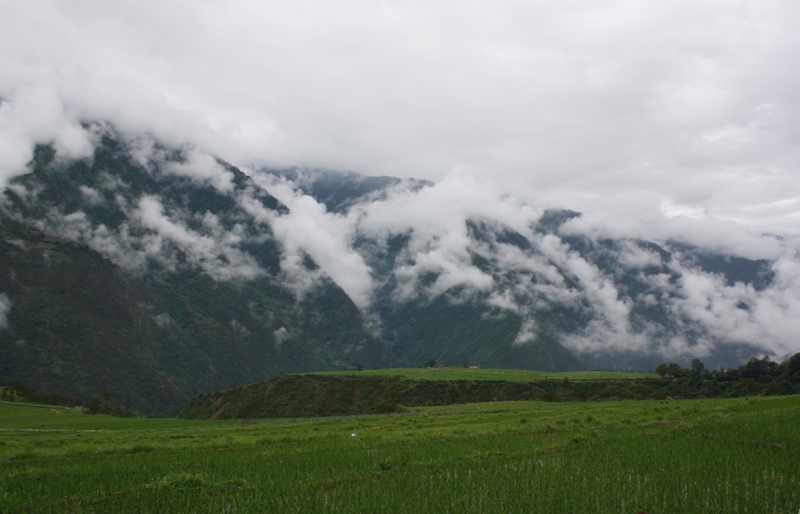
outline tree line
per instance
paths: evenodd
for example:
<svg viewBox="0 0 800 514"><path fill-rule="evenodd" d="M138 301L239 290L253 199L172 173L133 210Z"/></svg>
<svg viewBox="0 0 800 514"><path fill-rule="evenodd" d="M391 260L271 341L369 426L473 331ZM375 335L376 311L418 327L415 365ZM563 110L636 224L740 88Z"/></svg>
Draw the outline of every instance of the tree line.
<svg viewBox="0 0 800 514"><path fill-rule="evenodd" d="M84 411L88 414L105 414L118 417L130 417L134 415L118 405L112 404L110 394L102 393L99 397L94 396L88 404L83 400L53 393L41 394L35 388L19 382L10 382L0 381L0 401L12 403L27 403L74 407L85 407Z"/></svg>
<svg viewBox="0 0 800 514"><path fill-rule="evenodd" d="M800 352L781 362L772 361L767 355L760 359L752 358L746 363L736 368L709 369L698 359L694 359L688 369L673 362L668 364L662 363L657 366L655 372L664 379L671 379L672 383L681 384L680 397L692 394L710 397L727 396L740 396L746 394L794 394L800 392Z"/></svg>

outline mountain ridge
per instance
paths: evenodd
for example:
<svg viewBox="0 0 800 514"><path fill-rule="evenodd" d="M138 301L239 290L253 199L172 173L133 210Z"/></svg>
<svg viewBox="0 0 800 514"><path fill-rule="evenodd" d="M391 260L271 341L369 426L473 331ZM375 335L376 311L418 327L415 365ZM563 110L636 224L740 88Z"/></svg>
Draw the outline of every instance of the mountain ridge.
<svg viewBox="0 0 800 514"><path fill-rule="evenodd" d="M242 227L241 219L219 219L194 240L180 240L198 234L209 215L232 213L232 199L209 185L194 185L191 178L151 176L119 148L117 138L103 136L91 164L80 161L61 167L46 146L37 148L29 175L22 176L6 190L7 205L2 220L0 288L11 301L6 328L0 332L1 375L3 379L31 383L44 393L58 392L85 399L104 393L123 406L146 414L168 414L191 396L212 387L255 381L287 371L353 368L356 360L375 367L391 352L364 328L360 312L334 283L322 280L314 291L301 299L269 277L280 267L279 251L264 227ZM156 197L165 216L171 207L188 209L202 205L184 224L168 221L164 228L176 232L174 241L153 232L152 225L161 221L158 210L140 213L144 223L133 225L130 202L120 200L120 190L128 194L128 200ZM251 190L263 208L286 212L284 207L240 172L225 166L233 184ZM239 231L246 252L236 244L214 246L213 233L217 223ZM112 192L101 190L100 182L111 177L127 182ZM112 241L135 240L119 258ZM108 196L100 200L85 201L89 189ZM72 241L54 234L67 234Z"/></svg>
<svg viewBox="0 0 800 514"><path fill-rule="evenodd" d="M659 362L701 356L711 367L735 365L754 355L776 354L753 336L757 315L774 301L781 270L770 261L723 255L677 242L594 237L573 229L582 214L571 210L537 210L510 197L496 197L463 177L438 183L319 170L240 169L191 145L172 149L145 135L123 135L103 124L89 124L95 149L90 159L62 159L50 144L36 146L27 173L9 181L0 205L0 380L30 383L45 392L87 399L103 393L123 407L153 416L169 413L197 393L265 379L283 372L335 370L419 364L431 358L447 363L560 371L587 369L652 369Z"/></svg>

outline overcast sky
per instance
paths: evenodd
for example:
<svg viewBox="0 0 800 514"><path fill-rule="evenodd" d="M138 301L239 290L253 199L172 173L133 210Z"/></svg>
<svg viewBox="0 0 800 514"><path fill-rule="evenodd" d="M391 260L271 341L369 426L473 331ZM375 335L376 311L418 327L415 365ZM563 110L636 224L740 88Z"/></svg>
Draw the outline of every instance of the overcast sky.
<svg viewBox="0 0 800 514"><path fill-rule="evenodd" d="M75 156L85 151L73 130L78 119L106 118L126 130L148 130L172 142L193 141L237 164L306 165L440 181L449 174L464 175L540 206L557 205L592 213L610 226L676 220L683 226L697 218L724 232L727 219L755 231L800 234L800 3L789 0L623 1L400 1L94 0L0 0L0 96L8 100L0 113L0 178L17 173L31 140L52 138ZM44 125L61 125L55 133Z"/></svg>

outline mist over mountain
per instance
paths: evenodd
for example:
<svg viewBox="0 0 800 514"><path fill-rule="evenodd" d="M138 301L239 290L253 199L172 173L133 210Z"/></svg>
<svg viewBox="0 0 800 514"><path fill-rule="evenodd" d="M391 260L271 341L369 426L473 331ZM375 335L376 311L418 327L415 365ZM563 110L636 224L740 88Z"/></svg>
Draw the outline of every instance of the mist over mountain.
<svg viewBox="0 0 800 514"><path fill-rule="evenodd" d="M386 200L390 191L396 186L403 184L404 187L415 191L426 186L433 186L432 182L428 181L409 179L402 180L398 178L382 176L378 177L369 176L354 172L342 172L334 170L318 169L289 168L279 169L261 170L267 173L286 180L294 184L298 191L313 198L319 203L324 204L326 211L333 213L344 214L352 207L358 204Z"/></svg>
<svg viewBox="0 0 800 514"><path fill-rule="evenodd" d="M688 360L697 356L713 366L728 366L757 354L783 358L797 345L787 314L798 306L792 287L795 261L789 248L786 257L773 260L737 256L734 242L721 252L720 238L742 236L735 233L711 237L707 248L690 231L683 240L672 237L655 241L634 237L615 237L583 223L581 213L567 210L543 210L497 192L467 174L454 174L436 185L397 181L365 194L356 189L332 193L331 185L342 174L316 171L288 173L262 169L252 175L284 202L296 217L303 218L343 248L321 266L380 323L382 334L399 356L423 357L428 339L461 351L447 354L452 359L476 360L485 353L471 351L470 337L451 328L480 320L482 326L499 325L479 346L484 350L501 340L504 348L519 348L555 340L589 366L648 368L665 359ZM347 199L348 207L324 213L320 205L335 194ZM329 253L315 242L305 248L319 258ZM419 318L437 313L425 328L415 331ZM447 335L434 329L445 324ZM766 236L766 246L777 241Z"/></svg>
<svg viewBox="0 0 800 514"><path fill-rule="evenodd" d="M125 138L107 124L88 125L93 154L80 160L60 156L53 144L37 145L27 173L13 178L4 192L0 209L0 288L3 308L0 329L0 377L34 385L40 390L88 399L101 393L128 408L148 414L166 414L195 394L213 388L256 381L283 372L355 368L356 363L378 368L392 355L384 343L365 329L363 315L338 286L320 272L308 256L286 261L270 228L270 220L285 214L287 209L239 170L191 148L165 148L149 137Z"/></svg>
<svg viewBox="0 0 800 514"><path fill-rule="evenodd" d="M0 207L0 379L32 383L43 391L88 398L103 392L121 405L153 415L170 412L195 393L263 379L283 372L416 365L433 357L444 363L547 370L608 369L652 369L659 361L701 359L710 367L736 365L755 355L780 359L799 350L795 335L800 312L800 262L789 244L777 237L734 232L709 237L707 247L697 237L710 227L692 227L685 237L624 237L573 210L543 209L498 191L467 173L452 173L438 183L305 168L236 167L192 145L170 145L144 133L120 132L108 123L83 122L32 140L29 163L8 175ZM747 243L763 242L755 252Z"/></svg>

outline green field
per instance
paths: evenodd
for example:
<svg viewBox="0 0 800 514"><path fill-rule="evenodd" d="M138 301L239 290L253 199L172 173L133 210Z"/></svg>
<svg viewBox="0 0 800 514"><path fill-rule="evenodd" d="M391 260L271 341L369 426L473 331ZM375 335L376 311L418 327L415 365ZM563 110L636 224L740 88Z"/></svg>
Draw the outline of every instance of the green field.
<svg viewBox="0 0 800 514"><path fill-rule="evenodd" d="M357 372L319 372L313 374L328 375L356 375L379 376L398 376L415 379L440 380L488 380L521 381L525 382L550 379L559 380L566 378L570 380L616 379L659 378L659 376L651 373L631 372L601 371L553 372L507 369L479 369L459 367L436 367L434 368L403 368L364 370Z"/></svg>
<svg viewBox="0 0 800 514"><path fill-rule="evenodd" d="M243 421L195 421L172 419L129 419L87 415L71 409L0 404L0 512L594 512L704 513L711 512L794 513L800 509L800 396L705 400L621 401L574 403L511 402L415 408L401 414L308 419Z"/></svg>

